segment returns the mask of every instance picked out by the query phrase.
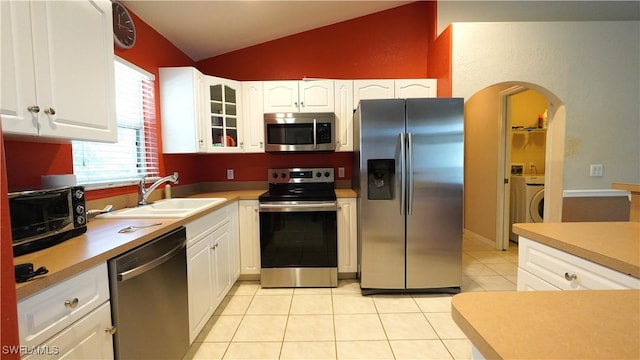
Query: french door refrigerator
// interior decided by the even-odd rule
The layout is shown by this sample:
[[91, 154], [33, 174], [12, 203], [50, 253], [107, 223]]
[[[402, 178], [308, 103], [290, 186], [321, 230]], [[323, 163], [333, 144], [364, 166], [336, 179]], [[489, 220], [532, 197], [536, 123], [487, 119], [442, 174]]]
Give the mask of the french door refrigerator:
[[426, 98], [422, 99], [400, 99], [362, 100], [354, 115], [354, 137], [355, 141], [353, 185], [358, 194], [359, 258], [360, 262], [359, 275], [363, 294], [382, 292], [439, 292], [456, 293], [460, 291], [462, 270], [463, 163], [464, 159], [463, 136], [463, 98]]

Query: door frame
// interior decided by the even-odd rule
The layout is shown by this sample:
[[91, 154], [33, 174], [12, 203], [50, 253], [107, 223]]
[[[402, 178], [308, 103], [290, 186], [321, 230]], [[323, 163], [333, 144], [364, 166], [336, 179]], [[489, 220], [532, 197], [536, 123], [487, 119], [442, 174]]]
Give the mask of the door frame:
[[521, 85], [515, 85], [499, 92], [499, 106], [500, 118], [498, 124], [499, 131], [498, 154], [497, 197], [496, 238], [496, 249], [501, 250], [509, 250], [509, 244], [510, 191], [510, 176], [511, 172], [510, 165], [510, 159], [511, 138], [510, 134], [511, 120], [508, 115], [509, 111], [509, 97], [530, 89]]

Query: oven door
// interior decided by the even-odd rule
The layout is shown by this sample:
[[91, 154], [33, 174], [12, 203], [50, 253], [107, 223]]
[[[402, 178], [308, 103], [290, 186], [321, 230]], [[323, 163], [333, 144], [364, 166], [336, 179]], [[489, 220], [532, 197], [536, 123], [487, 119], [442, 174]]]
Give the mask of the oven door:
[[284, 201], [280, 202], [260, 202], [260, 226], [261, 264], [262, 268], [337, 267], [337, 203], [333, 201], [323, 202], [301, 201]]

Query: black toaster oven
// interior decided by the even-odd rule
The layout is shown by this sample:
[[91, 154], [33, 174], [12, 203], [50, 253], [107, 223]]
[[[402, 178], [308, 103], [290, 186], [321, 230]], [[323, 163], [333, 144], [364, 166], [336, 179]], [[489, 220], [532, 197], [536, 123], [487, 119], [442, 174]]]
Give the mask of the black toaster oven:
[[84, 186], [71, 186], [61, 188], [42, 190], [17, 192], [9, 193], [9, 201], [13, 250], [14, 256], [22, 255], [49, 247], [86, 232], [87, 219]]

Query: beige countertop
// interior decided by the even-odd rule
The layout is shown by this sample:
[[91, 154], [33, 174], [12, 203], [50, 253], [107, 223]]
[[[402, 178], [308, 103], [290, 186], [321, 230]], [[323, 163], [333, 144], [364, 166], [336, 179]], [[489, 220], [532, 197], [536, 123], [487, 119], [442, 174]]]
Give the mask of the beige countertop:
[[513, 225], [514, 232], [519, 235], [566, 252], [640, 279], [640, 223], [634, 222], [568, 222], [566, 223], [526, 223]]
[[640, 359], [640, 290], [590, 290], [583, 291], [482, 292], [457, 294], [452, 300], [452, 317], [456, 323], [485, 358], [492, 359]]
[[[39, 277], [27, 282], [16, 284], [17, 300], [23, 299], [61, 281], [130, 250], [210, 212], [221, 208], [234, 201], [241, 200], [256, 200], [266, 190], [243, 190], [214, 192], [197, 194], [189, 197], [225, 197], [227, 201], [189, 217], [178, 219], [91, 219], [88, 224], [86, 233], [49, 248], [14, 258], [14, 264], [33, 263], [34, 267], [46, 266], [49, 271], [47, 275]], [[162, 225], [139, 229], [134, 232], [121, 234], [117, 231], [129, 225], [144, 225], [158, 222]], [[355, 192], [349, 189], [336, 189], [336, 195], [340, 198], [357, 196]]]

